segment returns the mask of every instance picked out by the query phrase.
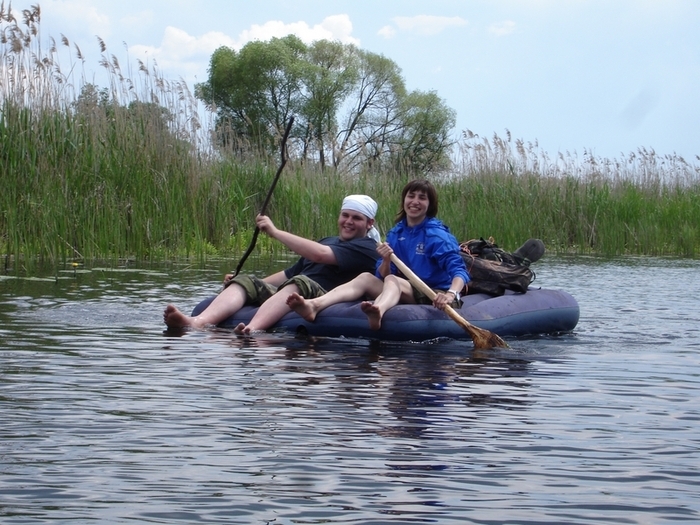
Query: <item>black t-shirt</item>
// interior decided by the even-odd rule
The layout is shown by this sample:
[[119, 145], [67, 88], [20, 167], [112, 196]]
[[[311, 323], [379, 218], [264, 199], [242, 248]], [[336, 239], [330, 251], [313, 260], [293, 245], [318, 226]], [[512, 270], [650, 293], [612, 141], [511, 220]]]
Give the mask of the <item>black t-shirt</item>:
[[374, 273], [376, 262], [379, 256], [376, 250], [376, 242], [369, 237], [365, 237], [343, 242], [338, 236], [324, 238], [318, 241], [321, 244], [330, 246], [335, 255], [337, 265], [333, 265], [313, 262], [303, 257], [299, 259], [297, 263], [284, 271], [287, 279], [301, 274], [312, 279], [327, 291], [347, 282], [364, 272]]

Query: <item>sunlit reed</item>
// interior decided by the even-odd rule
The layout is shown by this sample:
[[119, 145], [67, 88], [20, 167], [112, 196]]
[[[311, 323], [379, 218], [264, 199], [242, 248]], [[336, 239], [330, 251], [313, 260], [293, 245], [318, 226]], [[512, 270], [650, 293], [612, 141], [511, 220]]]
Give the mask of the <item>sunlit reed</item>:
[[[89, 82], [83, 51], [62, 35], [58, 44], [52, 37], [46, 50], [40, 39], [40, 7], [34, 6], [15, 19], [3, 2], [0, 6], [0, 172], [0, 255], [28, 267], [36, 261], [60, 262], [95, 259], [207, 258], [241, 254], [252, 236], [254, 221], [280, 160], [262, 155], [244, 143], [229, 144], [227, 150], [215, 149], [209, 136], [213, 119], [200, 116], [200, 109], [184, 81], [168, 81], [154, 63], [123, 66], [98, 36], [99, 66], [107, 79], [104, 87]], [[491, 236], [505, 249], [514, 249], [529, 236], [544, 239], [550, 252], [697, 256], [700, 245], [700, 171], [696, 159], [659, 155], [645, 148], [615, 160], [597, 158], [589, 152], [557, 154], [552, 159], [535, 144], [496, 136], [487, 139], [466, 131], [455, 145], [452, 169], [434, 180], [440, 191], [440, 215], [460, 240]], [[268, 212], [279, 227], [313, 239], [334, 234], [340, 201], [348, 193], [369, 193], [381, 204], [377, 222], [383, 233], [390, 228], [399, 206], [400, 191], [408, 176], [394, 171], [341, 173], [300, 162], [291, 150], [288, 166], [278, 185]], [[261, 236], [259, 250], [278, 250], [279, 245]]]

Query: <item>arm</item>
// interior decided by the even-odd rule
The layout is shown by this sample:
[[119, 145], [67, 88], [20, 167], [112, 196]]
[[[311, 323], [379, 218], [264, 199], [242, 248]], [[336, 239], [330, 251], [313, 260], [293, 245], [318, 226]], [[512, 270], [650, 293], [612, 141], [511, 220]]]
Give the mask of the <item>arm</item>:
[[256, 224], [260, 231], [277, 240], [299, 255], [313, 262], [334, 265], [338, 265], [333, 250], [328, 246], [323, 245], [319, 243], [290, 233], [277, 228], [269, 217], [264, 215], [258, 215], [256, 219]]
[[381, 262], [378, 266], [376, 272], [381, 278], [385, 278], [387, 276], [391, 273], [391, 256], [394, 252], [390, 245], [386, 243], [381, 243], [377, 245], [377, 251], [382, 258]]
[[[430, 243], [428, 249], [431, 253], [431, 258], [435, 261], [445, 275], [445, 280], [450, 277], [451, 281], [450, 288], [458, 292], [471, 280], [467, 270], [464, 260], [460, 254], [459, 245], [454, 237], [451, 233], [438, 230], [430, 239], [426, 244]], [[458, 277], [462, 282], [457, 282]]]
[[456, 275], [452, 280], [451, 285], [448, 291], [438, 293], [433, 301], [433, 304], [436, 308], [443, 309], [454, 300], [457, 299], [459, 294], [465, 285], [464, 279]]
[[[470, 279], [463, 259], [460, 254], [457, 242], [453, 235], [447, 231], [439, 229], [434, 231], [430, 237], [430, 241], [426, 243], [431, 254], [431, 259], [436, 263], [444, 277], [438, 280], [443, 284], [438, 286], [446, 292], [438, 293], [433, 301], [434, 306], [440, 309], [443, 309], [461, 294], [463, 289]], [[441, 288], [446, 285], [449, 279], [449, 288]]]

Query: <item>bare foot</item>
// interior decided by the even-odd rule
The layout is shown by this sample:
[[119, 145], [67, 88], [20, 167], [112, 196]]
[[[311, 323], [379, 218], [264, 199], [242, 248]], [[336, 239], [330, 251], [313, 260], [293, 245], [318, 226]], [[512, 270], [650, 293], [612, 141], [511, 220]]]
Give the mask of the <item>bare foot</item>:
[[297, 293], [294, 292], [288, 296], [286, 303], [289, 307], [291, 309], [307, 321], [314, 322], [318, 311], [311, 301], [307, 301]]
[[379, 330], [381, 327], [381, 313], [378, 307], [375, 306], [373, 302], [367, 301], [363, 301], [360, 306], [362, 311], [367, 315], [370, 329], [375, 330]]
[[241, 322], [234, 329], [234, 333], [238, 335], [249, 336], [253, 335], [266, 333], [266, 330], [254, 329], [247, 325]]
[[182, 329], [192, 326], [192, 318], [184, 314], [172, 304], [169, 304], [164, 311], [163, 316], [164, 323], [171, 329]]

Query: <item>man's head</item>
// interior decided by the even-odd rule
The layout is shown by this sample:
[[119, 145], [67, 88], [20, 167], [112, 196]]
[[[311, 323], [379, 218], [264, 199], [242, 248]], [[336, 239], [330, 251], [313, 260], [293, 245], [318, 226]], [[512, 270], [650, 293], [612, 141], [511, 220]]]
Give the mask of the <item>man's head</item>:
[[342, 240], [346, 241], [367, 236], [371, 229], [373, 228], [375, 216], [377, 211], [377, 204], [373, 199], [366, 195], [349, 195], [343, 201], [340, 214], [338, 221], [339, 232], [339, 236]]

